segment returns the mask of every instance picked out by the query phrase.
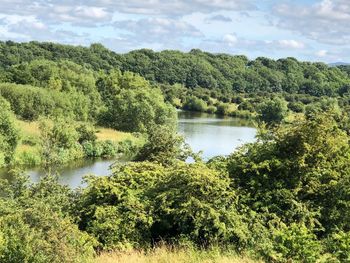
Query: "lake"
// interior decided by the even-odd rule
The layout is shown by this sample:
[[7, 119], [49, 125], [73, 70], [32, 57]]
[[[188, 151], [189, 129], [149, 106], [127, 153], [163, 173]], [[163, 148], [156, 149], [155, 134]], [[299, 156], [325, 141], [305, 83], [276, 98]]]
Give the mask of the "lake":
[[[179, 111], [178, 131], [185, 137], [186, 141], [195, 152], [202, 151], [202, 156], [205, 160], [218, 155], [227, 155], [231, 153], [240, 146], [244, 144], [255, 140], [256, 130], [250, 121], [235, 118], [225, 117], [221, 117], [211, 114], [191, 112]], [[85, 160], [77, 161], [69, 165], [59, 168], [56, 170], [60, 175], [59, 179], [62, 184], [66, 184], [73, 188], [82, 186], [82, 179], [84, 175], [93, 174], [100, 176], [111, 174], [109, 168], [116, 160], [94, 160]], [[45, 173], [43, 169], [38, 168], [29, 170], [28, 173], [33, 182], [38, 182]]]
[[252, 122], [247, 120], [235, 118], [218, 116], [211, 114], [191, 112], [179, 111], [178, 132], [185, 136], [186, 141], [195, 152], [203, 151], [202, 156], [205, 160], [207, 160], [215, 156], [222, 155], [227, 155], [231, 153], [240, 146], [244, 144], [255, 140], [256, 133], [256, 129], [252, 126]]

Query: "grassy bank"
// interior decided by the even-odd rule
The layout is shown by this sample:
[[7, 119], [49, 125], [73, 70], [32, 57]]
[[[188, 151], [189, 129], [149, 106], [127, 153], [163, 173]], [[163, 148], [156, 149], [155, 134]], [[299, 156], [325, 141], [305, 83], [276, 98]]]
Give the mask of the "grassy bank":
[[[40, 130], [38, 121], [30, 122], [20, 120], [16, 120], [16, 125], [20, 132], [21, 139], [19, 144], [16, 149], [14, 157], [13, 165], [19, 165], [27, 167], [32, 166], [36, 166], [41, 165], [42, 161], [41, 159], [40, 144]], [[96, 127], [96, 144], [103, 145], [105, 142], [115, 148], [114, 152], [118, 152], [129, 151], [129, 148], [143, 143], [143, 138], [136, 138], [133, 134], [102, 127]], [[80, 154], [81, 158], [83, 158], [84, 154]], [[84, 156], [86, 157], [92, 157], [94, 156]], [[102, 156], [95, 156], [98, 157], [104, 157]]]
[[151, 250], [150, 252], [141, 251], [119, 252], [107, 253], [102, 254], [96, 258], [95, 263], [255, 263], [262, 261], [255, 261], [246, 257], [242, 257], [234, 254], [227, 253], [223, 253], [217, 250], [203, 251], [196, 250], [192, 249], [174, 249], [166, 247], [162, 247]]

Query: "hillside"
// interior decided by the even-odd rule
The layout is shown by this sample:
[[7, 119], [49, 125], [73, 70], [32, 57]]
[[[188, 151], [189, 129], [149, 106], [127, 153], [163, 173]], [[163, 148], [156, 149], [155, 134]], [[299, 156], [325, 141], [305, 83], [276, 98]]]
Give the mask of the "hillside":
[[[273, 60], [268, 58], [260, 57], [254, 60], [250, 60], [246, 57], [241, 55], [213, 54], [194, 49], [187, 53], [169, 50], [158, 52], [146, 49], [132, 51], [126, 54], [119, 54], [107, 49], [100, 44], [93, 44], [89, 47], [73, 46], [50, 43], [33, 42], [25, 43], [8, 42], [0, 42], [0, 68], [12, 72], [14, 66], [22, 63], [29, 63], [34, 60], [43, 59], [54, 61], [69, 60], [77, 64], [87, 66], [95, 71], [102, 70], [120, 69], [122, 71], [130, 71], [139, 74], [152, 82], [167, 84], [179, 83], [188, 88], [196, 88], [219, 89], [223, 91], [230, 91], [247, 93], [264, 92], [274, 92], [303, 93], [315, 96], [334, 96], [344, 92], [344, 88], [348, 86], [350, 82], [349, 74], [340, 67], [331, 67], [323, 63], [302, 62], [290, 57], [285, 59]], [[11, 79], [11, 73], [1, 72], [0, 76], [6, 80]], [[13, 81], [20, 82], [18, 79]]]

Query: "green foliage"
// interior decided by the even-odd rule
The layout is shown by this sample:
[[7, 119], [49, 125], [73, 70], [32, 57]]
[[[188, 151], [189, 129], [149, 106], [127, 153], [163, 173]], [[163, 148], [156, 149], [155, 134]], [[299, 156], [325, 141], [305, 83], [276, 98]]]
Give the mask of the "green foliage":
[[174, 166], [168, 167], [152, 163], [145, 162], [141, 163], [133, 163], [115, 167], [113, 177], [93, 177], [88, 179], [88, 186], [83, 191], [80, 204], [81, 218], [80, 226], [88, 232], [96, 236], [104, 248], [123, 247], [128, 244], [134, 247], [151, 244], [152, 240], [163, 240], [174, 241], [185, 238], [198, 244], [207, 245], [218, 242], [234, 242], [238, 246], [245, 238], [246, 227], [240, 224], [241, 219], [236, 210], [236, 196], [230, 189], [230, 183], [227, 176], [210, 169], [202, 164], [192, 164], [178, 163]]
[[189, 146], [185, 144], [183, 137], [179, 135], [172, 129], [167, 126], [154, 126], [149, 132], [147, 142], [143, 145], [134, 159], [136, 161], [149, 161], [163, 164], [164, 165], [172, 165], [175, 161], [180, 160], [185, 160], [189, 157], [190, 153]]
[[280, 229], [276, 230], [273, 234], [273, 252], [271, 252], [272, 260], [279, 262], [302, 262], [309, 263], [316, 262], [319, 260], [322, 253], [322, 245], [317, 239], [316, 235], [309, 231], [309, 229], [303, 225], [293, 224], [288, 227], [285, 226]]
[[[36, 42], [24, 43], [0, 42], [0, 67], [7, 68], [11, 67], [12, 74], [3, 78], [15, 77], [15, 83], [33, 83], [39, 85], [50, 83], [56, 83], [51, 87], [58, 87], [65, 85], [61, 78], [67, 68], [71, 73], [71, 77], [63, 78], [74, 85], [77, 76], [85, 78], [85, 83], [89, 83], [90, 73], [86, 65], [96, 71], [101, 70], [107, 71], [114, 68], [137, 73], [150, 81], [172, 85], [178, 83], [182, 84], [189, 88], [195, 89], [199, 87], [212, 89], [229, 90], [244, 93], [255, 93], [260, 91], [269, 92], [286, 92], [290, 93], [309, 94], [313, 96], [335, 96], [338, 92], [343, 95], [344, 89], [349, 83], [349, 76], [347, 67], [330, 67], [321, 63], [300, 62], [293, 58], [288, 58], [276, 60], [260, 57], [250, 61], [244, 56], [233, 56], [226, 54], [213, 54], [197, 50], [193, 50], [187, 53], [169, 50], [158, 52], [146, 49], [136, 50], [123, 55], [117, 54], [107, 49], [100, 44], [93, 44], [89, 47], [79, 47], [50, 43], [40, 43]], [[68, 58], [71, 62], [66, 62]]]
[[119, 72], [114, 71], [108, 76], [99, 81], [99, 89], [107, 104], [107, 108], [105, 112], [103, 112], [100, 118], [100, 123], [107, 126], [124, 131], [135, 132], [146, 132], [155, 125], [164, 125], [166, 124], [173, 127], [175, 123], [176, 117], [174, 109], [168, 104], [165, 103], [161, 92], [158, 88], [151, 87], [149, 83], [139, 76], [129, 73], [122, 74]]
[[[147, 248], [160, 241], [181, 244], [189, 242], [202, 247], [217, 245], [249, 253], [273, 262], [349, 262], [350, 198], [350, 153], [349, 138], [350, 80], [348, 67], [329, 67], [322, 63], [300, 62], [293, 58], [274, 60], [261, 57], [250, 60], [243, 56], [216, 54], [193, 50], [187, 53], [169, 50], [160, 52], [144, 49], [120, 55], [108, 50], [98, 43], [87, 47], [78, 47], [49, 43], [16, 43], [9, 41], [0, 44], [0, 165], [43, 163], [49, 167], [84, 157], [114, 157], [125, 153], [135, 157], [138, 162], [116, 165], [110, 177], [88, 177], [86, 188], [72, 192], [48, 177], [33, 186], [21, 178], [0, 184], [0, 262], [88, 262], [94, 253], [92, 248], [103, 249]], [[166, 101], [182, 109], [248, 118], [256, 116], [272, 130], [261, 129], [256, 143], [248, 144], [227, 158], [217, 158], [206, 164], [200, 162], [189, 164], [183, 162], [189, 153], [181, 138], [175, 134], [176, 112]], [[14, 122], [14, 112], [18, 118], [32, 121], [44, 117], [40, 124], [41, 138], [39, 142], [29, 137], [23, 138], [26, 145], [40, 147], [40, 156], [36, 155], [35, 150], [14, 155], [19, 138]], [[94, 128], [87, 121], [126, 131], [145, 133], [146, 143], [142, 146], [131, 139], [117, 143], [110, 141], [97, 141]], [[292, 113], [288, 121], [284, 122], [289, 109]]]
[[74, 92], [68, 93], [63, 93], [56, 91], [50, 91], [40, 88], [29, 86], [25, 86], [13, 84], [8, 84], [0, 84], [0, 94], [9, 102], [14, 113], [23, 119], [28, 120], [36, 120], [41, 116], [57, 116], [62, 115], [73, 118], [77, 120], [87, 120], [89, 113], [89, 106], [90, 102], [86, 97], [79, 93]]
[[275, 99], [264, 102], [259, 106], [259, 111], [258, 109], [259, 115], [259, 119], [269, 125], [272, 125], [277, 124], [282, 122], [287, 115], [288, 108], [285, 100], [278, 98], [273, 98]]
[[258, 212], [279, 217], [284, 223], [302, 222], [311, 227], [327, 232], [331, 230], [336, 226], [348, 225], [349, 217], [334, 213], [330, 211], [341, 211], [342, 207], [340, 203], [348, 204], [348, 192], [343, 191], [341, 195], [336, 195], [339, 200], [339, 206], [336, 202], [329, 205], [332, 196], [340, 191], [339, 187], [349, 187], [344, 181], [348, 181], [350, 151], [347, 135], [339, 128], [331, 115], [323, 115], [311, 120], [296, 122], [286, 127], [281, 127], [275, 132], [263, 136], [260, 141], [246, 146], [240, 151], [232, 155], [228, 168], [231, 177], [243, 198], [241, 200]]
[[229, 104], [225, 103], [220, 103], [217, 107], [217, 113], [221, 115], [227, 115], [231, 112], [229, 111], [230, 109]]
[[109, 158], [116, 157], [118, 152], [119, 152], [119, 145], [116, 143], [111, 142], [113, 141], [106, 140], [108, 141], [96, 142], [90, 141], [86, 141], [82, 144], [84, 153], [86, 157], [100, 157]]
[[19, 132], [16, 127], [14, 123], [14, 118], [13, 114], [10, 109], [10, 105], [4, 98], [0, 97], [0, 109], [1, 107], [0, 116], [0, 167], [7, 165], [13, 160], [14, 153], [16, 148], [19, 141]]
[[331, 255], [339, 260], [339, 262], [349, 262], [350, 260], [350, 233], [348, 232], [339, 231], [332, 234], [326, 241], [326, 247], [328, 251]]
[[94, 254], [93, 247], [95, 240], [85, 233], [80, 231], [68, 215], [69, 208], [71, 203], [70, 191], [66, 188], [59, 185], [55, 179], [48, 178], [35, 185], [28, 185], [28, 181], [24, 178], [15, 176], [11, 182], [7, 181], [2, 181], [1, 188], [2, 195], [0, 201], [0, 258], [2, 262], [31, 262], [35, 263], [54, 262], [90, 262]]
[[288, 103], [288, 108], [292, 111], [297, 113], [301, 113], [304, 112], [305, 107], [303, 103], [299, 102], [290, 102], [292, 103]]
[[65, 163], [71, 160], [83, 157], [83, 152], [81, 147], [79, 143], [78, 144], [79, 135], [74, 124], [68, 120], [66, 120], [59, 118], [52, 121], [45, 119], [41, 120], [40, 124], [41, 142], [41, 154], [44, 166], [49, 166], [55, 164]]
[[91, 125], [84, 123], [85, 124], [80, 124], [76, 129], [79, 135], [78, 142], [81, 144], [85, 142], [95, 142], [97, 139], [96, 133], [96, 129]]
[[183, 108], [186, 110], [195, 111], [204, 112], [207, 110], [207, 106], [206, 102], [201, 99], [200, 99], [196, 97], [192, 96], [192, 97], [187, 98], [185, 103], [184, 104]]

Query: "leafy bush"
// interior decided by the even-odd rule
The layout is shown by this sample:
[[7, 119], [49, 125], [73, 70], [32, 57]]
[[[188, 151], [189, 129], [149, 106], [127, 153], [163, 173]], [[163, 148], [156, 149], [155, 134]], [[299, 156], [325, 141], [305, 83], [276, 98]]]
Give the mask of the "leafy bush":
[[207, 108], [207, 103], [201, 99], [198, 98], [194, 96], [187, 98], [183, 106], [184, 109], [187, 110], [194, 111], [205, 112]]
[[95, 128], [91, 125], [86, 124], [84, 123], [85, 124], [80, 124], [76, 129], [77, 133], [78, 131], [79, 137], [78, 142], [81, 144], [85, 142], [95, 142], [97, 139], [96, 132]]
[[304, 112], [305, 107], [303, 103], [299, 102], [292, 102], [288, 103], [288, 108], [292, 111], [297, 113], [301, 113]]
[[164, 165], [169, 165], [173, 164], [177, 160], [185, 160], [190, 156], [191, 152], [188, 145], [184, 143], [184, 138], [176, 133], [174, 130], [166, 126], [154, 126], [149, 132], [147, 141], [141, 148], [136, 155], [134, 159], [136, 161], [151, 161], [163, 164]]
[[334, 232], [331, 236], [327, 238], [326, 243], [326, 247], [328, 252], [339, 260], [339, 262], [350, 262], [350, 232], [338, 231], [340, 232]]
[[0, 116], [0, 167], [10, 164], [13, 159], [14, 153], [16, 148], [19, 141], [19, 132], [16, 127], [14, 123], [15, 118], [12, 112], [11, 112], [9, 103], [5, 99], [0, 96], [0, 109], [1, 107]]
[[259, 114], [259, 119], [264, 122], [270, 125], [281, 123], [283, 121], [287, 114], [288, 109], [286, 101], [282, 99], [278, 98], [273, 98], [275, 99], [271, 100], [265, 102], [260, 105], [258, 110]]
[[318, 241], [316, 235], [309, 231], [304, 225], [292, 224], [292, 225], [275, 230], [273, 234], [273, 251], [270, 256], [274, 261], [281, 262], [303, 262], [308, 263], [316, 262], [320, 259], [322, 252], [322, 246], [320, 241]]
[[107, 76], [100, 79], [98, 84], [100, 92], [105, 100], [106, 106], [105, 111], [101, 113], [99, 120], [100, 124], [120, 130], [131, 132], [146, 132], [155, 125], [168, 125], [172, 127], [175, 127], [176, 116], [175, 109], [169, 104], [164, 102], [164, 98], [159, 88], [151, 86], [146, 80], [139, 76], [128, 72], [123, 74], [118, 71], [113, 71]]
[[90, 262], [94, 254], [93, 246], [95, 243], [94, 239], [85, 233], [80, 231], [68, 215], [68, 209], [70, 201], [70, 192], [66, 188], [59, 185], [56, 180], [46, 179], [35, 185], [28, 186], [28, 181], [24, 178], [15, 176], [11, 182], [7, 181], [2, 181], [1, 188], [2, 196], [0, 200], [0, 258], [2, 262], [31, 262], [35, 263], [54, 262]]
[[80, 227], [95, 236], [104, 248], [124, 247], [125, 243], [135, 247], [151, 245], [152, 240], [163, 240], [175, 242], [184, 238], [192, 241], [199, 245], [207, 245], [219, 242], [233, 242], [238, 248], [246, 238], [246, 228], [236, 210], [236, 196], [230, 187], [230, 183], [227, 176], [210, 169], [202, 164], [190, 164], [180, 163], [166, 168], [158, 164], [145, 162], [141, 163], [133, 163], [115, 167], [113, 176], [107, 177], [93, 177], [88, 179], [88, 186], [83, 191], [80, 203]]

